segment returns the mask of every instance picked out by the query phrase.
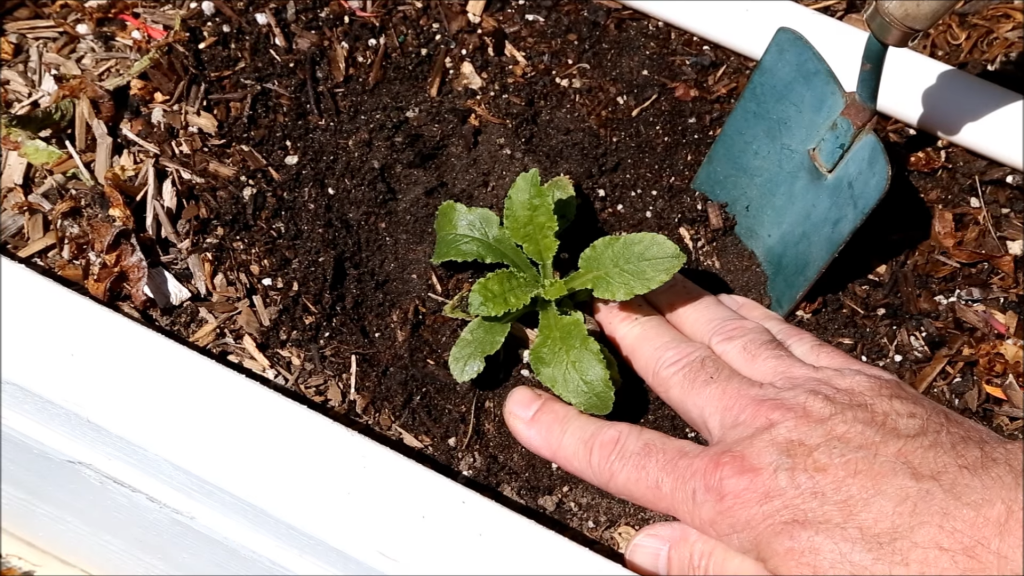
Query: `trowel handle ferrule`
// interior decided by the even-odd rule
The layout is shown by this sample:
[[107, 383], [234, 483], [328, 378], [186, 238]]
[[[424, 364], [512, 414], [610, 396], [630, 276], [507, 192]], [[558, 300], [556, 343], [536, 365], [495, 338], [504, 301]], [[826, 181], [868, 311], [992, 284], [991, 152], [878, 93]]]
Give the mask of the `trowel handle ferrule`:
[[865, 21], [871, 32], [881, 43], [894, 47], [906, 47], [915, 35], [929, 29], [945, 16], [957, 5], [959, 0], [876, 0], [865, 13]]

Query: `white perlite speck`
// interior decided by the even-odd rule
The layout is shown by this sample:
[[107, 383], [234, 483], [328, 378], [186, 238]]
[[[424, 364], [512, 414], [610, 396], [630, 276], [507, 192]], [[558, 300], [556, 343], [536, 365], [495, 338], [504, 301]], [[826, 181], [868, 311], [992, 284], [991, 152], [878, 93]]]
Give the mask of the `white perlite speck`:
[[216, 12], [216, 7], [213, 2], [209, 0], [202, 1], [201, 8], [205, 15], [210, 16], [214, 15]]
[[293, 166], [297, 164], [299, 159], [297, 155], [290, 155], [286, 157], [284, 161], [286, 165]]
[[259, 12], [255, 14], [255, 18], [258, 24], [262, 26], [267, 25], [268, 21], [267, 15], [263, 12]]

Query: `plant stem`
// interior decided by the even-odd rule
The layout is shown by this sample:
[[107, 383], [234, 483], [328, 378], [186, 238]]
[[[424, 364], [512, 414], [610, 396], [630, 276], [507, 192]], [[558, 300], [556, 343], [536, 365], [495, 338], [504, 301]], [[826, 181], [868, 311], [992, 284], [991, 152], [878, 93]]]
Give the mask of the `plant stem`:
[[553, 264], [549, 262], [550, 263], [541, 263], [541, 275], [543, 280], [552, 280], [554, 277], [553, 268]]

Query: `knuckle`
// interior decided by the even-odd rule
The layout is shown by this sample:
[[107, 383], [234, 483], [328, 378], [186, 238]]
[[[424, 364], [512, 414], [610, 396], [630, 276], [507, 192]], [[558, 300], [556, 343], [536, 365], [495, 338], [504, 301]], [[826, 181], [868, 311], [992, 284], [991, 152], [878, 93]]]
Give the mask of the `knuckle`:
[[650, 447], [646, 447], [643, 442], [638, 442], [636, 431], [625, 425], [609, 424], [597, 435], [594, 441], [585, 448], [586, 452], [580, 459], [587, 467], [592, 477], [604, 482], [613, 482], [623, 472], [628, 473], [637, 469], [635, 459], [641, 454], [652, 451]]
[[656, 350], [652, 376], [656, 381], [667, 382], [686, 380], [702, 380], [707, 379], [716, 380], [721, 374], [723, 369], [720, 361], [709, 349], [701, 345], [695, 345], [685, 350], [676, 345], [666, 350]]
[[735, 317], [723, 321], [709, 331], [707, 342], [711, 349], [722, 349], [742, 345], [745, 341], [749, 340], [751, 335], [760, 325], [754, 322], [741, 317]]
[[743, 452], [733, 449], [727, 449], [710, 454], [699, 473], [699, 485], [702, 499], [712, 504], [712, 509], [718, 511], [737, 506], [742, 506], [742, 502], [748, 502], [766, 486], [766, 469], [756, 463]]

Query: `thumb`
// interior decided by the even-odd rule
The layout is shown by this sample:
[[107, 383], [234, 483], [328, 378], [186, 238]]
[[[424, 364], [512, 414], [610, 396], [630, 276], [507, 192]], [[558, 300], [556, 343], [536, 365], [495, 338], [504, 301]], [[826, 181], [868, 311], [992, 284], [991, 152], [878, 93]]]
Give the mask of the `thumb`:
[[692, 574], [697, 575], [726, 574], [748, 574], [765, 575], [770, 574], [763, 564], [737, 551], [681, 522], [665, 522], [648, 526], [639, 531], [628, 545], [625, 552], [627, 567], [642, 575]]

